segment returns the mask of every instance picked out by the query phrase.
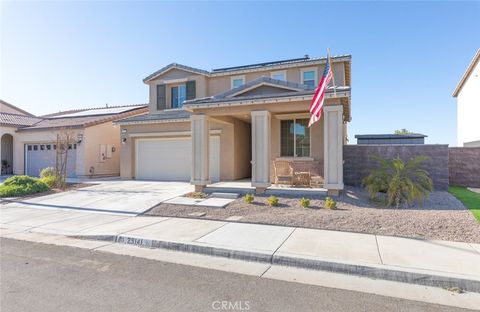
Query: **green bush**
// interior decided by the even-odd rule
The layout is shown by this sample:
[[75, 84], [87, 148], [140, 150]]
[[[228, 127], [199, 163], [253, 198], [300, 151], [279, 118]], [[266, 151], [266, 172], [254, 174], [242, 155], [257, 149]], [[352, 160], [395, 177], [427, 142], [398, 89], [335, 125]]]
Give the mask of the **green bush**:
[[337, 202], [333, 199], [330, 197], [326, 197], [325, 204], [325, 208], [330, 209], [336, 209], [337, 207]]
[[42, 192], [49, 191], [49, 186], [45, 183], [36, 178], [31, 177], [27, 176], [14, 176], [5, 180], [4, 183], [0, 187], [0, 197], [14, 197], [27, 195]]
[[406, 163], [398, 157], [393, 159], [386, 159], [379, 157], [371, 157], [379, 163], [378, 168], [374, 169], [369, 176], [363, 179], [362, 183], [370, 195], [370, 199], [377, 199], [378, 192], [385, 192], [387, 196], [385, 201], [387, 206], [394, 206], [398, 208], [400, 205], [405, 203], [410, 204], [415, 201], [426, 199], [433, 190], [433, 183], [427, 171], [421, 169], [421, 164], [431, 158], [424, 156], [418, 156], [413, 158]]
[[47, 168], [42, 169], [40, 173], [40, 178], [50, 177], [53, 176], [57, 176], [57, 173], [55, 168], [51, 167], [47, 167]]
[[41, 181], [48, 185], [51, 188], [57, 187], [58, 185], [59, 178], [56, 176], [47, 176], [43, 177], [39, 180]]
[[279, 202], [279, 199], [275, 196], [271, 195], [273, 196], [270, 196], [267, 200], [268, 204], [273, 207], [274, 206], [278, 206]]
[[254, 200], [254, 195], [249, 193], [247, 193], [244, 197], [244, 202], [248, 204], [251, 204]]
[[300, 201], [300, 205], [305, 208], [308, 208], [310, 205], [310, 200], [306, 198], [301, 198]]

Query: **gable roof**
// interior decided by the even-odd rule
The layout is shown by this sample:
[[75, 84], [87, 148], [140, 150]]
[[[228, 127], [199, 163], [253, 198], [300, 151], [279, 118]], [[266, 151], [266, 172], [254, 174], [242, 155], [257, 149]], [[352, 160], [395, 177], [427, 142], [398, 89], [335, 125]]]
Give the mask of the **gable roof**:
[[475, 55], [466, 70], [457, 86], [454, 91], [452, 95], [453, 97], [457, 97], [463, 86], [475, 67], [478, 63], [480, 60], [480, 49], [478, 49]]
[[17, 129], [17, 131], [25, 131], [42, 130], [64, 128], [72, 129], [75, 128], [84, 128], [107, 122], [121, 119], [138, 114], [143, 114], [148, 112], [148, 104], [140, 104], [138, 105], [134, 105], [118, 106], [106, 108], [98, 108], [78, 110], [74, 110], [52, 114], [41, 117], [39, 121], [29, 126]]
[[208, 71], [188, 66], [176, 63], [172, 63], [155, 72], [143, 79], [143, 82], [147, 82], [152, 80], [165, 73], [173, 69], [177, 69], [194, 73], [204, 75], [208, 75], [209, 73]]
[[262, 86], [270, 86], [288, 91], [302, 91], [311, 90], [313, 89], [303, 84], [287, 81], [278, 80], [265, 76], [263, 76], [248, 82], [240, 86], [221, 93], [212, 97], [216, 99], [237, 96]]
[[0, 112], [0, 125], [18, 127], [29, 126], [33, 125], [42, 120], [41, 118], [34, 117], [27, 115], [22, 115], [2, 112], [1, 114]]
[[0, 99], [0, 103], [3, 105], [7, 106], [19, 112], [20, 114], [17, 115], [24, 115], [32, 117], [36, 117], [34, 115], [16, 106], [5, 101]]

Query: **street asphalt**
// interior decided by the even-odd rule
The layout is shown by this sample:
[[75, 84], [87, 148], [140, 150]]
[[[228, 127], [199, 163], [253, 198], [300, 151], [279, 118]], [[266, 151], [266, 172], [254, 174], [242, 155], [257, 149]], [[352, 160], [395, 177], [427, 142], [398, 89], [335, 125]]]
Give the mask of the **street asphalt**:
[[13, 311], [150, 311], [356, 311], [468, 311], [466, 310], [357, 292], [268, 279], [126, 256], [70, 247], [64, 247], [2, 238], [0, 242], [1, 291], [0, 304], [0, 312]]

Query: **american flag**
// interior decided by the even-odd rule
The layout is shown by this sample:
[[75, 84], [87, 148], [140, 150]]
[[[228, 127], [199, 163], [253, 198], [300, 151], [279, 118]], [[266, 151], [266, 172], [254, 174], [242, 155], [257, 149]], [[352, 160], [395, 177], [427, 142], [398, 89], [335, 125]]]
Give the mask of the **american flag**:
[[330, 57], [328, 54], [327, 58], [327, 62], [322, 77], [310, 104], [310, 113], [311, 115], [308, 127], [312, 125], [320, 119], [322, 112], [326, 89], [333, 75], [330, 64]]

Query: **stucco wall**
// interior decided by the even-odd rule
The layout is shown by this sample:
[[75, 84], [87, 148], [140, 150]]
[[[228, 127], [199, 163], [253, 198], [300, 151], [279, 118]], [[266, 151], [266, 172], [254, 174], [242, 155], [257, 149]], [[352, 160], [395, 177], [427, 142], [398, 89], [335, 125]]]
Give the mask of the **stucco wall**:
[[449, 185], [448, 152], [448, 145], [356, 145], [344, 145], [344, 184], [349, 185], [360, 186], [362, 179], [368, 175], [371, 169], [375, 168], [376, 162], [371, 159], [371, 156], [377, 155], [386, 158], [394, 158], [398, 156], [405, 161], [407, 161], [416, 156], [423, 155], [432, 158], [424, 164], [424, 169], [428, 171], [433, 181], [435, 189], [443, 191], [447, 190]]
[[[101, 175], [116, 176], [120, 175], [120, 126], [114, 125], [110, 122], [86, 128], [84, 132], [84, 138], [82, 143], [84, 156], [81, 164], [77, 162], [77, 175], [92, 175], [89, 168], [93, 167], [93, 176]], [[100, 156], [100, 145], [109, 145], [115, 148], [115, 152], [112, 152], [111, 157], [101, 161]]]
[[459, 147], [464, 146], [465, 142], [480, 141], [480, 124], [478, 121], [480, 114], [480, 62], [478, 62], [466, 81], [457, 97], [457, 143]]
[[448, 155], [449, 153], [449, 180], [451, 185], [455, 185], [471, 187], [480, 187], [480, 147], [459, 148], [449, 148]]
[[252, 158], [251, 149], [251, 125], [248, 123], [239, 120], [235, 120], [234, 125], [234, 137], [235, 151], [234, 171], [235, 179], [247, 178], [251, 177], [251, 156]]

